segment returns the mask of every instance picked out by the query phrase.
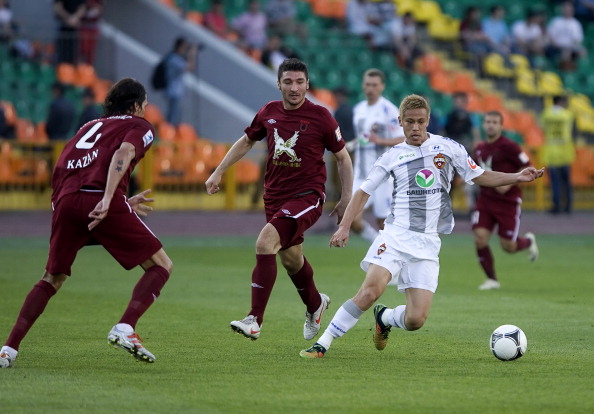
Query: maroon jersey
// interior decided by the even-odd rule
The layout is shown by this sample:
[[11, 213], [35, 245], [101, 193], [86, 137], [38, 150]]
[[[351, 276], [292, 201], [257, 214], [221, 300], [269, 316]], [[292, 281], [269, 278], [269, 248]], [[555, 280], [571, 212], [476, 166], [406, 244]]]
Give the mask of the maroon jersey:
[[245, 131], [249, 139], [257, 141], [267, 138], [268, 156], [264, 185], [265, 191], [265, 197], [272, 199], [282, 199], [291, 197], [304, 192], [313, 191], [323, 196], [326, 179], [326, 167], [323, 159], [325, 150], [335, 153], [344, 148], [344, 143], [337, 123], [328, 110], [306, 99], [302, 106], [295, 110], [285, 110], [281, 101], [272, 101], [261, 108]]
[[154, 133], [152, 125], [143, 118], [131, 115], [122, 115], [94, 120], [81, 127], [75, 136], [67, 143], [56, 164], [52, 178], [52, 202], [55, 206], [62, 197], [68, 194], [76, 192], [82, 188], [100, 190], [105, 190], [109, 166], [115, 152], [123, 142], [129, 142], [135, 146], [135, 156], [119, 184], [115, 194], [126, 194], [131, 173], [136, 165], [143, 157], [152, 144]]
[[[530, 165], [529, 158], [523, 151], [518, 144], [504, 136], [501, 137], [491, 144], [485, 141], [479, 143], [475, 150], [475, 160], [483, 169], [508, 173], [514, 173], [525, 167]], [[503, 194], [498, 193], [495, 188], [487, 187], [480, 187], [480, 196], [502, 201], [517, 202], [521, 197], [521, 190], [516, 184]]]

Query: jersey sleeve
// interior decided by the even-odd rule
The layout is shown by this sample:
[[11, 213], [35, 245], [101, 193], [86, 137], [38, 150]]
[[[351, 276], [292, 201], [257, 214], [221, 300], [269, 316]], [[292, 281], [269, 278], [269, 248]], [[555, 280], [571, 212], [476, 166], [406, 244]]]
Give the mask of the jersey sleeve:
[[381, 184], [389, 178], [391, 169], [388, 161], [390, 157], [385, 155], [388, 153], [383, 153], [374, 164], [366, 179], [361, 185], [360, 189], [366, 193], [371, 195]]
[[122, 142], [128, 142], [135, 146], [135, 158], [137, 162], [143, 158], [146, 152], [151, 146], [154, 139], [154, 133], [153, 128], [149, 126], [147, 121], [146, 125], [139, 123], [133, 128], [128, 131], [125, 136]]
[[452, 145], [453, 155], [453, 161], [456, 172], [469, 184], [474, 184], [472, 180], [477, 177], [484, 173], [484, 169], [480, 167], [466, 151], [464, 147], [460, 145]]
[[343, 149], [345, 145], [338, 123], [326, 108], [321, 107], [322, 123], [322, 130], [324, 146], [326, 149], [334, 153], [336, 153]]
[[260, 141], [267, 137], [267, 131], [263, 123], [263, 113], [265, 109], [266, 109], [268, 105], [263, 106], [254, 117], [251, 124], [247, 127], [244, 131], [249, 139], [253, 141]]

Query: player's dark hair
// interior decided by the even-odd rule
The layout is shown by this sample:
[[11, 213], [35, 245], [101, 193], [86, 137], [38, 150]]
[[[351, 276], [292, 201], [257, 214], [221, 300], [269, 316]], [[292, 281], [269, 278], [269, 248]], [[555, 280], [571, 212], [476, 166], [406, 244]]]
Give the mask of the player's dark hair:
[[305, 75], [306, 80], [309, 80], [307, 64], [296, 58], [290, 58], [285, 60], [279, 65], [278, 72], [278, 82], [282, 77], [283, 73], [288, 71], [303, 72]]
[[103, 105], [104, 116], [108, 117], [109, 116], [131, 114], [135, 112], [136, 105], [141, 106], [146, 98], [146, 91], [143, 85], [135, 79], [129, 78], [123, 78], [113, 85], [108, 92]]
[[485, 113], [485, 116], [497, 116], [500, 120], [501, 124], [503, 124], [504, 118], [503, 120], [503, 115], [501, 112], [494, 110], [493, 110]]
[[375, 77], [379, 77], [382, 83], [385, 84], [385, 76], [384, 72], [380, 70], [375, 68], [371, 68], [371, 69], [366, 70], [364, 74], [364, 78], [366, 76]]

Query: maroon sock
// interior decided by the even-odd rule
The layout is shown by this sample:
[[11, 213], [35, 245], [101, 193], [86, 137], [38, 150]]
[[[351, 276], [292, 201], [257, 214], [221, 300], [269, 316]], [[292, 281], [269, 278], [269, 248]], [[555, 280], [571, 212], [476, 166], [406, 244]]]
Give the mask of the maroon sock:
[[530, 247], [532, 242], [531, 241], [530, 239], [522, 237], [518, 237], [516, 241], [516, 251], [519, 251], [524, 250]]
[[56, 292], [55, 288], [48, 282], [44, 280], [40, 280], [32, 289], [27, 296], [25, 300], [7, 341], [6, 345], [17, 351], [21, 342], [28, 332], [31, 327], [37, 319], [43, 312], [47, 304], [51, 298]]
[[169, 272], [161, 266], [155, 265], [146, 270], [142, 277], [138, 281], [133, 291], [132, 296], [127, 308], [118, 323], [125, 323], [130, 325], [134, 328], [139, 319], [159, 296], [161, 290], [169, 278]]
[[489, 279], [497, 280], [494, 267], [494, 260], [490, 249], [488, 246], [483, 248], [477, 248], [477, 252], [480, 264], [482, 267], [485, 273]]
[[299, 294], [303, 302], [307, 306], [307, 310], [309, 313], [313, 313], [321, 306], [321, 298], [319, 292], [316, 287], [313, 277], [313, 269], [304, 256], [304, 263], [301, 269], [295, 275], [289, 275]]
[[277, 276], [276, 254], [256, 254], [256, 265], [252, 273], [252, 307], [249, 314], [257, 317], [257, 322], [261, 327], [263, 320], [263, 316], [272, 290]]

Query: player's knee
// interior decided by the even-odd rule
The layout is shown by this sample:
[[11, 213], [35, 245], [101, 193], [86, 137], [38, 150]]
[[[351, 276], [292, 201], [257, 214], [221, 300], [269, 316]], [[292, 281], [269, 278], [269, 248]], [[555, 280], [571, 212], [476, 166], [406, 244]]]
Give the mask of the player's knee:
[[62, 286], [65, 281], [67, 280], [68, 276], [64, 274], [51, 274], [47, 272], [46, 271], [44, 275], [41, 279], [51, 284], [57, 292]]
[[379, 298], [381, 295], [381, 289], [375, 286], [368, 286], [363, 288], [359, 291], [354, 299], [355, 303], [363, 310], [369, 309]]
[[412, 331], [422, 328], [426, 320], [426, 316], [420, 315], [413, 315], [409, 316], [408, 313], [405, 318], [405, 323], [407, 330]]

